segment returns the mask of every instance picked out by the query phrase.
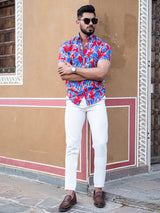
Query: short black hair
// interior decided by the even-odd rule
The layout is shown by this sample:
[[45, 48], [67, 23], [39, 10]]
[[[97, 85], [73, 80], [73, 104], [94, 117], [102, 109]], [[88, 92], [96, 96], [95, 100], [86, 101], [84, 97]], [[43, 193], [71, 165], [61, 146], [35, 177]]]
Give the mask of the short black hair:
[[90, 5], [86, 5], [81, 7], [77, 10], [77, 18], [79, 18], [83, 16], [83, 13], [87, 12], [90, 13], [94, 13], [95, 17], [96, 15], [94, 6]]

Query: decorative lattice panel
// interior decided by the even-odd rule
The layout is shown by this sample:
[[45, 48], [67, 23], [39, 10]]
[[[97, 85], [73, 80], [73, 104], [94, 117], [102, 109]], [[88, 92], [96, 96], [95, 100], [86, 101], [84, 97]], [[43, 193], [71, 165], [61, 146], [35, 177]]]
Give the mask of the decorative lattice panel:
[[[15, 41], [14, 45], [10, 46], [4, 50], [7, 53], [9, 53], [9, 56], [6, 56], [5, 60], [2, 62], [6, 64], [6, 68], [1, 70], [0, 71], [0, 85], [22, 85], [23, 83], [23, 0], [15, 0], [15, 15], [14, 19], [15, 25], [15, 31], [16, 32], [11, 32], [10, 37], [13, 36], [13, 33], [15, 34]], [[1, 6], [5, 6], [8, 2], [8, 4], [13, 2], [13, 0], [9, 1], [5, 1], [1, 2], [4, 4]], [[0, 33], [2, 33], [3, 29], [0, 29]], [[11, 26], [10, 30], [13, 31], [13, 30]], [[10, 65], [10, 68], [7, 69], [7, 65], [9, 67]], [[14, 71], [13, 66], [14, 64], [15, 69]], [[6, 22], [6, 26], [8, 23], [9, 22]], [[10, 19], [13, 18], [13, 17], [8, 18]], [[13, 49], [15, 46], [15, 50]], [[14, 21], [12, 20], [11, 20], [12, 22]], [[9, 45], [9, 44], [10, 43], [6, 44]], [[14, 52], [15, 56], [13, 54]], [[10, 61], [9, 59], [10, 56]], [[11, 50], [12, 48], [12, 52]], [[13, 61], [14, 59], [14, 63]]]
[[147, 163], [147, 141], [148, 143], [147, 134], [147, 111], [148, 83], [148, 13], [148, 7], [149, 3], [148, 0], [139, 0], [139, 25], [138, 46], [138, 85], [137, 112], [138, 110], [137, 117], [137, 165], [139, 166], [146, 165]]

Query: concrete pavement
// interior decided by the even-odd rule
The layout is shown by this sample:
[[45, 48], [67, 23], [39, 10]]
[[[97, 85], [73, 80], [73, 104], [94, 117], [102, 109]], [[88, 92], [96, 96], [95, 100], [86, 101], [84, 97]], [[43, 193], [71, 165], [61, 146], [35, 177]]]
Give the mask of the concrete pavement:
[[120, 204], [127, 205], [135, 207], [139, 207], [145, 209], [160, 212], [160, 171], [154, 172], [152, 171], [151, 173], [147, 174], [143, 174], [127, 178], [106, 183], [105, 186], [104, 190], [106, 194], [106, 198], [111, 201], [113, 201]]
[[[58, 207], [60, 203], [63, 199], [65, 194], [65, 191], [52, 185], [32, 180], [25, 178], [9, 175], [1, 173], [0, 176], [0, 213], [45, 213], [58, 212]], [[100, 213], [98, 212], [107, 213], [143, 213], [160, 212], [155, 210], [153, 211], [149, 211], [145, 209], [141, 209], [135, 205], [132, 207], [127, 206], [120, 203], [116, 203], [111, 201], [111, 197], [109, 198], [110, 200], [106, 202], [106, 207], [102, 209], [97, 209], [99, 208], [94, 207], [92, 198], [93, 197], [78, 193], [77, 194], [78, 203], [68, 212], [83, 213]], [[111, 183], [108, 184], [108, 190], [115, 193], [115, 191], [117, 184], [115, 185], [115, 182], [111, 182], [116, 186], [112, 190]], [[117, 189], [120, 190], [120, 188]]]

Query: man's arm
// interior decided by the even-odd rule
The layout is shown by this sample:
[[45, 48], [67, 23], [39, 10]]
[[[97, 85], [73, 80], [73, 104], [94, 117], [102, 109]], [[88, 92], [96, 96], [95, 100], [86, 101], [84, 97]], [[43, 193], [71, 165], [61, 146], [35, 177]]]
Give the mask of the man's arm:
[[90, 80], [103, 81], [105, 78], [109, 70], [110, 66], [110, 61], [108, 60], [103, 59], [99, 61], [98, 60], [97, 67], [93, 68], [77, 68], [76, 73]]
[[[75, 73], [70, 72], [72, 73], [70, 74], [65, 74], [61, 75], [61, 79], [63, 80], [72, 81], [81, 81], [86, 80], [86, 78], [82, 76]], [[59, 62], [58, 65], [58, 72], [60, 72], [62, 68], [62, 67], [67, 66], [70, 70], [72, 66], [70, 65], [72, 64], [70, 64], [66, 62], [67, 63], [63, 62]]]
[[62, 81], [63, 80], [72, 81], [82, 81], [87, 79], [85, 78], [84, 77], [77, 74], [72, 73], [70, 74], [65, 74], [61, 76]]
[[[103, 60], [99, 60], [97, 64], [97, 67], [93, 68], [81, 68], [77, 67], [76, 74], [77, 75], [78, 75], [88, 80], [90, 80], [103, 81], [105, 78], [107, 73], [108, 73], [110, 66], [110, 62], [109, 60], [101, 59]], [[59, 73], [61, 77], [64, 75], [69, 75], [73, 74], [71, 70], [71, 65], [67, 63], [64, 64], [59, 66]]]

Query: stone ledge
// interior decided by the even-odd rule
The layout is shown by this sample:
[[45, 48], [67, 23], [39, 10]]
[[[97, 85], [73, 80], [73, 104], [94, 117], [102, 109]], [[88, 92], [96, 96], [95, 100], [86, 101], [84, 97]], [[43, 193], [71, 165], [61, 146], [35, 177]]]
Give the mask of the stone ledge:
[[[40, 173], [27, 170], [16, 168], [15, 167], [3, 166], [0, 165], [0, 173], [6, 174], [9, 175], [19, 176], [25, 178], [26, 178], [37, 181], [53, 185], [57, 187], [65, 188], [64, 187], [64, 178], [62, 177], [53, 176], [48, 174]], [[77, 184], [76, 191], [79, 192], [86, 194], [88, 193], [88, 183], [77, 182]]]
[[[131, 177], [136, 175], [148, 173], [149, 171], [149, 167], [147, 166], [143, 166], [139, 167], [133, 167], [120, 169], [113, 171], [107, 171], [106, 174], [106, 182], [107, 182], [120, 179], [125, 178]], [[92, 186], [93, 184], [93, 176], [90, 176], [89, 179], [89, 186]]]

